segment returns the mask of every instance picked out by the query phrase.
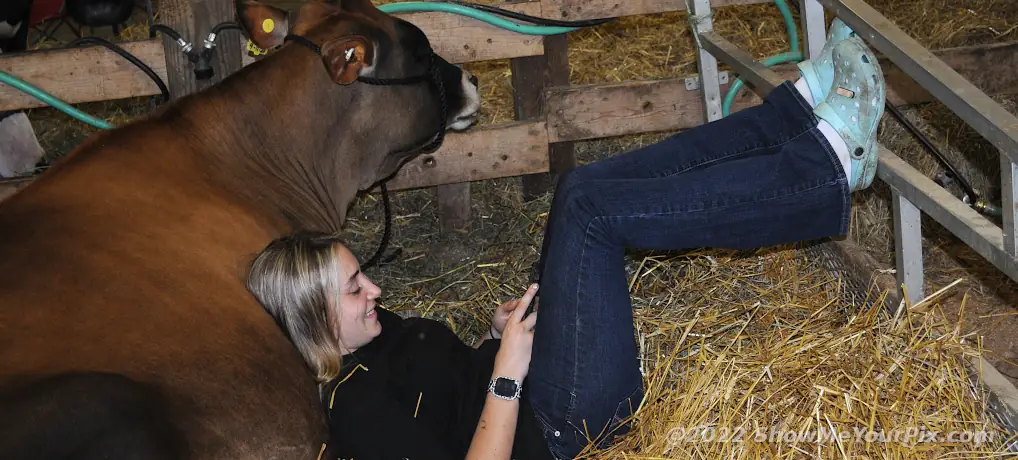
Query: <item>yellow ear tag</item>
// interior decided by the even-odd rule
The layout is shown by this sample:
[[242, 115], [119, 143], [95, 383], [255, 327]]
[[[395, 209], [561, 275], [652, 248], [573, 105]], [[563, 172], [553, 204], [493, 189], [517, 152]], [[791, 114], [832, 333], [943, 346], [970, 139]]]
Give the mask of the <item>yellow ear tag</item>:
[[265, 19], [262, 23], [262, 28], [265, 33], [271, 33], [274, 29], [274, 25], [275, 27], [274, 21], [271, 19]]
[[247, 42], [247, 49], [250, 53], [250, 54], [255, 56], [268, 54], [268, 50], [260, 48], [256, 45], [249, 39]]

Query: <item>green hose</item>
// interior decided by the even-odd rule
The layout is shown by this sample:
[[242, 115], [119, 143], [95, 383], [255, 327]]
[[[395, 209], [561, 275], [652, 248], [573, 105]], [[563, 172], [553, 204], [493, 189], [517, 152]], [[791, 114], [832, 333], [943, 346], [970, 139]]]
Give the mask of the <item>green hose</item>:
[[[786, 28], [790, 41], [790, 51], [764, 59], [761, 63], [767, 67], [787, 63], [797, 63], [803, 60], [803, 55], [800, 50], [799, 40], [797, 27], [785, 0], [775, 0], [776, 5], [782, 14]], [[735, 98], [739, 91], [744, 85], [743, 81], [740, 77], [731, 86], [723, 102], [722, 109], [723, 116], [728, 116]]]
[[503, 29], [527, 35], [557, 35], [579, 30], [579, 27], [564, 27], [528, 25], [516, 23], [486, 12], [461, 5], [438, 2], [402, 2], [382, 5], [378, 7], [381, 11], [392, 14], [416, 12], [443, 12], [462, 15], [490, 24]]
[[79, 120], [101, 129], [111, 129], [115, 126], [104, 121], [95, 118], [78, 110], [69, 104], [36, 87], [21, 80], [3, 71], [0, 71], [0, 82], [7, 84], [28, 94], [39, 99], [48, 104]]

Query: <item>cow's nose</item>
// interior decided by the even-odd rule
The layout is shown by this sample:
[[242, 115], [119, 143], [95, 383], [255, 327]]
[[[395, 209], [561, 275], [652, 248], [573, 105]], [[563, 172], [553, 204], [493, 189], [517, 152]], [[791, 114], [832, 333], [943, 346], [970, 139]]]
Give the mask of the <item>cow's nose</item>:
[[476, 75], [470, 74], [469, 76], [469, 80], [475, 87], [478, 86], [478, 79]]

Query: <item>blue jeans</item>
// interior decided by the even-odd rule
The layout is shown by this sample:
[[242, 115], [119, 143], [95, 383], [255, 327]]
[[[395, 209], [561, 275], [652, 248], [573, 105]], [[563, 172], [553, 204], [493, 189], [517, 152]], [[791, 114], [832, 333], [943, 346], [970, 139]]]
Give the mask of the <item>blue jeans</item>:
[[763, 103], [649, 146], [571, 170], [560, 178], [551, 209], [541, 256], [537, 266], [541, 286], [533, 353], [526, 391], [552, 451], [558, 458], [572, 458], [591, 440], [602, 444], [629, 428], [619, 424], [639, 406], [643, 393], [627, 278], [624, 269], [624, 249], [671, 250], [706, 248], [750, 249], [844, 235], [848, 231], [851, 201], [847, 178], [830, 143], [821, 135], [811, 108], [788, 81], [767, 96]]

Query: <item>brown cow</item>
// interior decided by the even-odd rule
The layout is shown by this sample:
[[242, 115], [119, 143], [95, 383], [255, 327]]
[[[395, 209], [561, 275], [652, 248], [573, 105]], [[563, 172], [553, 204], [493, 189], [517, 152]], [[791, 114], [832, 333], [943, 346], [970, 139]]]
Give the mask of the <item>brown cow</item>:
[[[314, 383], [301, 358], [243, 286], [247, 262], [274, 237], [297, 228], [337, 231], [355, 195], [388, 177], [445, 129], [464, 129], [474, 122], [479, 105], [475, 78], [433, 55], [427, 38], [417, 27], [378, 11], [368, 0], [306, 3], [292, 22], [283, 11], [251, 1], [238, 0], [237, 10], [249, 36], [262, 48], [282, 47], [206, 91], [182, 98], [147, 118], [94, 136], [24, 189], [0, 204], [0, 458], [61, 458], [72, 450], [80, 458], [256, 458], [260, 459], [315, 458], [325, 438], [325, 422]], [[433, 62], [441, 81], [387, 80], [430, 75]], [[288, 32], [308, 39], [283, 41]]]

